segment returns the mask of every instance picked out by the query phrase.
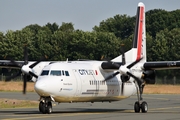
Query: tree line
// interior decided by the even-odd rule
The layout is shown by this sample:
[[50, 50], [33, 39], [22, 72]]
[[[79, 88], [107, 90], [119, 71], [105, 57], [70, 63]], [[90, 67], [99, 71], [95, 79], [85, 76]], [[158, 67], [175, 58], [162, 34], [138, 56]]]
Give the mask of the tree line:
[[[63, 22], [60, 26], [56, 23], [48, 23], [43, 26], [36, 24], [32, 24], [24, 27], [23, 29], [14, 31], [10, 30], [5, 32], [0, 32], [0, 60], [11, 58], [15, 60], [24, 60], [23, 47], [26, 45], [28, 48], [28, 56], [29, 60], [37, 60], [42, 57], [46, 55], [46, 60], [57, 61], [65, 60], [68, 58], [69, 60], [86, 59], [101, 60], [102, 56], [107, 59], [112, 59], [121, 54], [120, 50], [121, 44], [125, 44], [125, 51], [129, 50], [132, 46], [132, 41], [134, 34], [136, 16], [120, 15], [119, 14], [114, 16], [100, 22], [98, 26], [94, 26], [91, 31], [86, 31], [75, 29], [73, 23], [65, 23]], [[147, 51], [147, 61], [163, 61], [180, 60], [180, 10], [171, 11], [167, 11], [160, 9], [155, 9], [146, 12], [146, 29]], [[160, 78], [166, 75], [170, 77], [176, 76], [178, 79], [180, 70], [167, 70], [165, 71], [158, 71], [157, 74]]]

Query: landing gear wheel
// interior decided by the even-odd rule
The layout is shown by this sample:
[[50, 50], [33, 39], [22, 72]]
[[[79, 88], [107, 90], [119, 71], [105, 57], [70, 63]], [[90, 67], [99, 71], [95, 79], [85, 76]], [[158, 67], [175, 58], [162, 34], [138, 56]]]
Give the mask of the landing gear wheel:
[[48, 104], [46, 108], [46, 113], [51, 114], [52, 112], [52, 103], [50, 102], [48, 102]]
[[141, 107], [142, 113], [146, 113], [148, 110], [148, 106], [147, 102], [143, 101], [145, 102], [142, 102]]
[[42, 102], [41, 111], [43, 114], [46, 114], [46, 107], [45, 103]]
[[41, 101], [39, 104], [39, 110], [41, 113], [43, 108], [42, 107], [44, 103]]
[[134, 111], [137, 113], [141, 112], [140, 111], [140, 107], [141, 109], [139, 102], [137, 100], [134, 105]]

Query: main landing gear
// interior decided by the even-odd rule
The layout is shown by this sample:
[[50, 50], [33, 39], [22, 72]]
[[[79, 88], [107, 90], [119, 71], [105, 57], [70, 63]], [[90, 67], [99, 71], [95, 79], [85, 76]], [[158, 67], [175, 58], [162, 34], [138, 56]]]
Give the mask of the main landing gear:
[[48, 113], [48, 114], [52, 113], [52, 104], [50, 100], [49, 102], [49, 99], [44, 98], [44, 99], [40, 101], [39, 106], [39, 111], [44, 114]]
[[135, 81], [135, 84], [137, 89], [137, 93], [138, 101], [135, 102], [134, 106], [134, 110], [137, 114], [138, 113], [141, 111], [142, 113], [146, 113], [148, 110], [148, 105], [146, 101], [143, 101], [142, 95], [143, 91], [143, 89], [145, 85], [144, 83], [138, 82]]

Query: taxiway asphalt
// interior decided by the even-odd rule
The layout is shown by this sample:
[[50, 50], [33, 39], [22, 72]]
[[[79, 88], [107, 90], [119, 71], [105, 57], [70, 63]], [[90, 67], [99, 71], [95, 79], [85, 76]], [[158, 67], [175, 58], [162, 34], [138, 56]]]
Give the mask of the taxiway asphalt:
[[[173, 120], [180, 120], [180, 96], [179, 94], [175, 95], [165, 94], [146, 94], [148, 95], [143, 95], [144, 100], [148, 103], [148, 109], [149, 109], [147, 113], [134, 113], [134, 102], [137, 101], [137, 97], [133, 96], [127, 99], [122, 100], [122, 101], [107, 103], [108, 102], [100, 103], [64, 103], [58, 104], [56, 102], [54, 107], [53, 105], [53, 113], [51, 114], [41, 114], [38, 110], [38, 108], [20, 108], [4, 109], [0, 108], [0, 120], [42, 120], [50, 120], [48, 119], [55, 120], [65, 119], [68, 120], [121, 120]], [[37, 94], [32, 92], [28, 93], [24, 95], [20, 92], [0, 92], [0, 98], [5, 98], [27, 100], [38, 100], [39, 98]]]

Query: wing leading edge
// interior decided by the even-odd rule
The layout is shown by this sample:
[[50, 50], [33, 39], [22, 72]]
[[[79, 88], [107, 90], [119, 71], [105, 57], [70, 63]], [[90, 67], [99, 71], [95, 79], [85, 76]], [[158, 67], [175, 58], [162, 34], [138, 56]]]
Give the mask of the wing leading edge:
[[[22, 66], [23, 66], [24, 62], [25, 61], [16, 61], [17, 64], [16, 66], [15, 63], [14, 65], [11, 61], [10, 63], [10, 60], [0, 60], [0, 68], [10, 68], [19, 69], [19, 67], [20, 66]], [[18, 65], [20, 65], [18, 67], [17, 65]]]
[[180, 61], [158, 61], [154, 62], [146, 62], [143, 64], [143, 68], [147, 70], [151, 70], [149, 69], [154, 70], [159, 70], [174, 69], [180, 69]]

